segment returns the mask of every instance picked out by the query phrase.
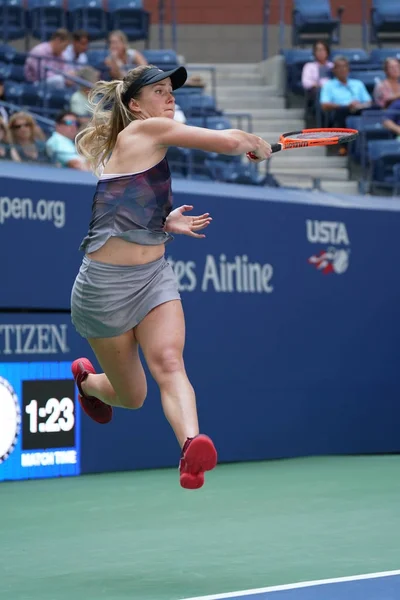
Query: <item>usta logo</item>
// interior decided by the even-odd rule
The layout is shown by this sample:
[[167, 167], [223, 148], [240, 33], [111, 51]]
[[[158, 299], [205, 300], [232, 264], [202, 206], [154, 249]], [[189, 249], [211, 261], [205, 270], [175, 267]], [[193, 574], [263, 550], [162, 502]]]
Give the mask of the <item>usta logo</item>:
[[309, 263], [324, 274], [336, 273], [337, 274], [342, 274], [347, 271], [349, 264], [349, 258], [350, 252], [349, 248], [337, 248], [336, 245], [344, 245], [348, 247], [350, 243], [346, 225], [342, 222], [307, 220], [306, 224], [307, 238], [310, 243], [314, 243], [331, 244], [307, 259]]

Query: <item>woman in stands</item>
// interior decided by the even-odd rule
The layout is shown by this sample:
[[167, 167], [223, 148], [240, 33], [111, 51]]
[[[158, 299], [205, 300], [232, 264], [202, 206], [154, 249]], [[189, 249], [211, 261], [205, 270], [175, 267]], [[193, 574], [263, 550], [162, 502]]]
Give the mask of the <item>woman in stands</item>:
[[22, 111], [13, 114], [10, 118], [8, 123], [9, 127], [11, 142], [11, 149], [13, 160], [20, 162], [48, 163], [49, 161], [46, 151], [45, 139], [45, 135], [32, 116], [28, 113]]
[[172, 210], [171, 177], [165, 154], [171, 145], [231, 155], [254, 152], [256, 162], [270, 158], [271, 146], [257, 136], [238, 130], [212, 130], [188, 126], [174, 120], [174, 91], [185, 83], [188, 74], [183, 66], [166, 73], [153, 66], [142, 66], [131, 70], [122, 81], [99, 82], [89, 96], [93, 112], [92, 120], [77, 136], [77, 150], [89, 161], [97, 175], [102, 171], [94, 197], [89, 230], [81, 245], [85, 255], [73, 287], [71, 301], [72, 320], [78, 332], [88, 340], [104, 372], [97, 375], [89, 359], [81, 358], [73, 362], [72, 368], [83, 410], [99, 424], [111, 421], [114, 406], [138, 410], [143, 404], [148, 389], [138, 350], [140, 345], [147, 364], [160, 389], [163, 409], [181, 447], [180, 482], [183, 488], [198, 489], [204, 484], [204, 472], [213, 469], [217, 460], [216, 448], [210, 438], [199, 433], [195, 393], [185, 371], [183, 356], [185, 333], [184, 317], [176, 278], [171, 267], [164, 257], [166, 243], [171, 241], [173, 234], [183, 234], [199, 239], [206, 237], [200, 232], [210, 224], [211, 219], [208, 213], [193, 217], [183, 214], [194, 207], [185, 205]]
[[122, 79], [128, 72], [130, 70], [136, 66], [147, 65], [147, 61], [143, 54], [133, 48], [129, 48], [128, 39], [125, 33], [119, 30], [114, 30], [109, 35], [109, 48], [110, 54], [104, 61], [109, 70], [111, 79]]
[[386, 75], [386, 79], [377, 83], [373, 92], [373, 97], [376, 104], [382, 108], [386, 108], [390, 106], [392, 102], [400, 99], [400, 61], [395, 57], [390, 57], [385, 60], [384, 65], [384, 71]]
[[314, 61], [307, 62], [303, 67], [301, 79], [305, 94], [305, 118], [307, 127], [315, 127], [315, 118], [316, 102], [320, 88], [331, 78], [333, 64], [329, 59], [330, 49], [327, 43], [321, 39], [313, 43], [313, 49]]

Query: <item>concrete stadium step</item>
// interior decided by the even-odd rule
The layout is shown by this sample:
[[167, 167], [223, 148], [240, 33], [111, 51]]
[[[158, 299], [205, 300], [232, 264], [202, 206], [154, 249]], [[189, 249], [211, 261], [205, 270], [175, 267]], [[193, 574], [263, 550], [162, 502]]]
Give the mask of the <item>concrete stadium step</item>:
[[[321, 192], [325, 192], [334, 194], [357, 195], [358, 191], [357, 182], [351, 181], [337, 181], [323, 180], [321, 183]], [[301, 179], [283, 175], [274, 175], [281, 186], [288, 187], [295, 187], [301, 189], [309, 189], [313, 187], [313, 180], [309, 176]], [[319, 193], [318, 189], [313, 189], [311, 193]]]
[[276, 97], [275, 89], [271, 86], [264, 85], [238, 86], [234, 85], [221, 88], [217, 84], [217, 97], [226, 98], [231, 98], [233, 94], [237, 98], [243, 98], [245, 102], [252, 98], [259, 98], [263, 100], [270, 97]]
[[199, 68], [215, 68], [219, 72], [233, 72], [239, 75], [252, 74], [260, 74], [260, 63], [202, 63], [190, 62], [185, 65], [189, 72], [192, 67]]
[[336, 194], [340, 194], [359, 195], [358, 182], [356, 181], [349, 181], [345, 182], [339, 181], [332, 181], [324, 180], [321, 184], [322, 190], [331, 193]]
[[[274, 119], [269, 120], [263, 119], [258, 119], [254, 117], [254, 111], [250, 111], [253, 116], [252, 122], [253, 124], [253, 132], [259, 135], [257, 132], [261, 130], [267, 130], [270, 132], [275, 132], [275, 136], [287, 132], [300, 130], [304, 128], [304, 122], [300, 120], [291, 119], [283, 120]], [[245, 112], [241, 110], [237, 112]]]
[[[272, 118], [282, 118], [279, 112], [285, 110], [284, 99], [275, 96], [255, 97], [249, 96], [245, 99], [241, 97], [237, 97], [233, 91], [229, 96], [223, 96], [219, 93], [216, 97], [218, 105], [222, 106], [228, 110], [236, 109], [237, 108], [244, 112], [244, 107], [247, 107], [247, 112], [261, 111], [270, 110], [275, 112], [270, 112], [269, 115]], [[295, 118], [303, 118], [304, 111], [295, 113]], [[264, 112], [263, 117], [268, 116], [268, 114]]]
[[216, 68], [218, 72], [232, 72], [242, 76], [250, 73], [256, 73], [260, 74], [260, 63], [213, 63]]
[[[230, 98], [222, 98], [218, 95], [216, 99], [217, 106], [224, 110], [242, 112], [253, 112], [256, 110], [271, 111], [265, 113], [266, 117], [277, 118], [281, 111], [285, 110], [283, 98], [275, 97], [267, 97], [263, 100], [257, 99], [246, 101], [246, 102], [241, 99], [236, 99], [233, 94]], [[298, 114], [299, 113], [294, 113], [296, 119]], [[245, 110], [244, 107], [248, 107]]]
[[347, 169], [337, 168], [331, 168], [327, 167], [321, 168], [317, 166], [310, 165], [307, 170], [299, 168], [276, 166], [271, 165], [270, 171], [273, 176], [282, 176], [286, 175], [292, 177], [292, 185], [296, 185], [306, 177], [317, 178], [322, 180], [345, 181], [349, 181], [349, 174]]
[[303, 149], [281, 152], [280, 152], [273, 155], [271, 159], [271, 170], [276, 167], [289, 168], [301, 168], [306, 173], [311, 164], [313, 169], [318, 168], [324, 169], [325, 168], [347, 168], [347, 161], [345, 157], [327, 156], [326, 155], [309, 157], [311, 155], [305, 156], [303, 154]]

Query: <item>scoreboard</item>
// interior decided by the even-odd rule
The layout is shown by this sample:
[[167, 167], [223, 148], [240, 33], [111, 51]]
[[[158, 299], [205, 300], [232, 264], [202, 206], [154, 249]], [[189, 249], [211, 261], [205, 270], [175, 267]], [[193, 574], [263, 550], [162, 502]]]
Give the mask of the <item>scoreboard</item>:
[[12, 480], [76, 475], [80, 474], [80, 414], [74, 381], [71, 374], [70, 362], [15, 362], [0, 363], [0, 480]]

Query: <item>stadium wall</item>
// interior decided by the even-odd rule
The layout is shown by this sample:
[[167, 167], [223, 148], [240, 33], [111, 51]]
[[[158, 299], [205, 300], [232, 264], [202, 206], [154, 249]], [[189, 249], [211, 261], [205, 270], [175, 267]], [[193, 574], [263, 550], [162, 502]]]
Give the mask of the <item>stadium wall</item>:
[[[178, 277], [187, 323], [186, 366], [197, 393], [202, 430], [214, 436], [221, 462], [283, 458], [307, 455], [381, 453], [400, 451], [398, 385], [400, 322], [398, 317], [400, 289], [396, 268], [399, 257], [400, 203], [392, 199], [331, 196], [327, 194], [176, 180], [173, 186], [176, 205], [193, 203], [196, 214], [209, 210], [214, 218], [205, 240], [178, 238], [165, 249]], [[0, 163], [0, 251], [2, 258], [0, 302], [0, 377], [12, 383], [21, 406], [23, 428], [31, 428], [16, 440], [8, 463], [27, 447], [40, 453], [46, 447], [46, 427], [39, 424], [34, 431], [26, 413], [32, 399], [24, 397], [24, 373], [41, 364], [42, 379], [67, 379], [68, 364], [79, 355], [93, 356], [86, 342], [75, 333], [68, 312], [71, 287], [82, 258], [77, 248], [88, 227], [95, 181], [90, 174]], [[157, 389], [150, 379], [148, 398], [142, 411], [118, 411], [109, 426], [98, 426], [83, 415], [79, 415], [79, 472], [86, 473], [177, 466], [178, 449], [172, 433], [163, 416]]]

